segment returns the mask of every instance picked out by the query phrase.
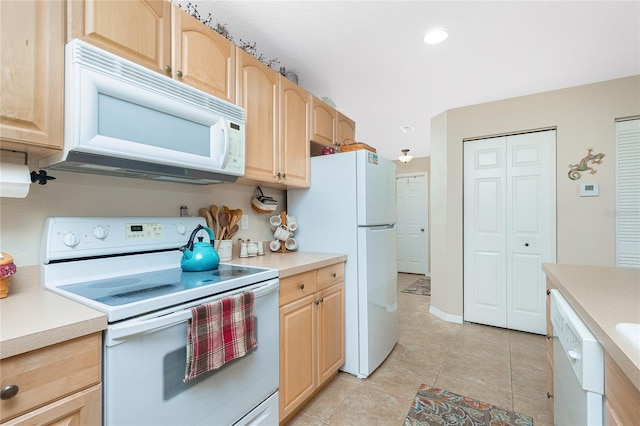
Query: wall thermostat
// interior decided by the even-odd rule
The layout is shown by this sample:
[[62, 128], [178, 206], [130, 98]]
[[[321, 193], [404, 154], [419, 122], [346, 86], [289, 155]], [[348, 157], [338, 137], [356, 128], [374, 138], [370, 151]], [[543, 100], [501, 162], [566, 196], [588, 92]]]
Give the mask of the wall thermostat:
[[580, 196], [583, 197], [588, 197], [597, 196], [599, 195], [599, 191], [598, 184], [581, 184], [580, 189]]

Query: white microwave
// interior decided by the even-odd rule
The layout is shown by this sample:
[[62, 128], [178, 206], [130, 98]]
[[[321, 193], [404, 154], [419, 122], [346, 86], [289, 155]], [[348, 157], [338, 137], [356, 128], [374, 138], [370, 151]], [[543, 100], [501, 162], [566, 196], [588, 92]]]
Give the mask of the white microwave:
[[79, 40], [73, 40], [65, 46], [65, 104], [64, 149], [62, 153], [40, 160], [40, 167], [51, 169], [198, 184], [232, 182], [244, 174], [245, 142], [245, 122], [244, 109]]

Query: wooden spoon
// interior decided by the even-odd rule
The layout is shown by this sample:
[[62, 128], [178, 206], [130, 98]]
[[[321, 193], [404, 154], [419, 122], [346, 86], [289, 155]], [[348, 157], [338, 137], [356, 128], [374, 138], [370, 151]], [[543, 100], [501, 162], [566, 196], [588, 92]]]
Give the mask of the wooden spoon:
[[232, 226], [231, 226], [227, 232], [226, 239], [232, 239], [234, 235], [238, 232], [239, 228], [240, 227], [236, 224]]
[[226, 230], [229, 225], [231, 217], [229, 212], [228, 211], [224, 211], [224, 209], [220, 209], [218, 212], [218, 226], [222, 227], [222, 231], [220, 233], [218, 237], [219, 242], [220, 241], [224, 238], [224, 234]]
[[200, 208], [199, 211], [199, 216], [204, 217], [208, 228], [212, 229], [213, 225], [213, 218], [210, 213], [208, 209], [204, 208]]

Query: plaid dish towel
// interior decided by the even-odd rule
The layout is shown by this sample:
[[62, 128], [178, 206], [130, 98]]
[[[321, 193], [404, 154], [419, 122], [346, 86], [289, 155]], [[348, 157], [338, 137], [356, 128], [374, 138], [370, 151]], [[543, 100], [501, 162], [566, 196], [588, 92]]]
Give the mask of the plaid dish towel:
[[219, 368], [229, 361], [242, 357], [258, 346], [255, 334], [253, 309], [254, 297], [253, 291], [249, 291], [191, 308], [192, 314], [187, 333], [187, 359], [184, 383], [206, 372]]

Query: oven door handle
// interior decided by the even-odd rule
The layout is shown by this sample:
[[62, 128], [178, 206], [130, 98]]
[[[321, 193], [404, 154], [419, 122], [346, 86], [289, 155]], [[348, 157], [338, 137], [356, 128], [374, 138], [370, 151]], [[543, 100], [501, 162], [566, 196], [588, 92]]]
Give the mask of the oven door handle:
[[[228, 293], [186, 305], [182, 310], [157, 317], [135, 319], [110, 326], [107, 330], [105, 338], [105, 342], [107, 346], [114, 346], [134, 335], [158, 331], [182, 322], [188, 321], [192, 316], [190, 308], [201, 304], [210, 302], [232, 294]], [[253, 288], [255, 300], [278, 289], [279, 287], [279, 281], [274, 279], [261, 286]]]

